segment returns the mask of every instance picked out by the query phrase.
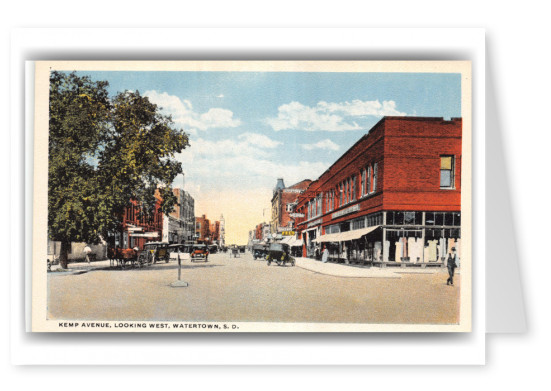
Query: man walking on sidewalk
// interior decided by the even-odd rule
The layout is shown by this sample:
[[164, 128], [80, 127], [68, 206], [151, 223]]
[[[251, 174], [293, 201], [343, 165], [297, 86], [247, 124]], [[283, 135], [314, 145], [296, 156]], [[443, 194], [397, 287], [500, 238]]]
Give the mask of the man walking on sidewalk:
[[88, 264], [90, 264], [90, 259], [89, 255], [92, 251], [90, 247], [87, 245], [86, 245], [83, 251], [85, 255], [85, 259]]
[[452, 252], [448, 257], [447, 265], [449, 276], [447, 280], [447, 285], [453, 285], [453, 280], [455, 268], [457, 267], [457, 256], [455, 247], [452, 247]]

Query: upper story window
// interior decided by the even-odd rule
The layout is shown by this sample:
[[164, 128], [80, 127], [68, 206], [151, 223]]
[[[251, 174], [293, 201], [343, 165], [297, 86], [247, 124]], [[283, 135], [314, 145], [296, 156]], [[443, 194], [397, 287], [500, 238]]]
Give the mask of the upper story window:
[[367, 175], [366, 186], [367, 186], [366, 190], [366, 194], [370, 194], [372, 192], [371, 188], [372, 184], [372, 168], [370, 165], [367, 169]]
[[440, 158], [440, 188], [445, 188], [450, 189], [454, 188], [454, 156], [442, 155]]
[[317, 198], [317, 213], [316, 215], [318, 216], [322, 214], [322, 205], [323, 193], [319, 193], [319, 194]]
[[378, 170], [378, 163], [374, 163], [373, 168], [373, 179], [372, 188], [372, 192], [376, 192], [377, 188]]
[[365, 168], [361, 170], [360, 177], [360, 197], [364, 195], [365, 195], [365, 190], [366, 184], [365, 186], [366, 180], [366, 170]]

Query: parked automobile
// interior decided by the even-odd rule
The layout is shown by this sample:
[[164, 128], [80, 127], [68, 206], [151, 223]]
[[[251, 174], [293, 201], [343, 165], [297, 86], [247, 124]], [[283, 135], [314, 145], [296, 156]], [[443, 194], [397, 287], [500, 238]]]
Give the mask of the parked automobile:
[[204, 244], [196, 244], [194, 245], [193, 246], [193, 250], [191, 254], [191, 262], [193, 262], [197, 260], [203, 260], [208, 263], [208, 258], [209, 252], [208, 247]]
[[192, 245], [186, 244], [173, 244], [168, 246], [168, 248], [170, 259], [171, 260], [177, 261], [178, 259], [178, 255], [179, 253], [180, 257], [181, 262], [186, 261], [190, 261], [191, 259], [191, 253], [193, 249]]
[[148, 263], [154, 263], [163, 261], [167, 263], [169, 262], [170, 258], [168, 250], [169, 243], [165, 242], [149, 242], [144, 245], [144, 249], [140, 253], [140, 257], [143, 251], [148, 255]]
[[286, 263], [290, 263], [293, 267], [295, 264], [295, 260], [290, 254], [290, 249], [288, 245], [280, 243], [271, 243], [269, 246], [267, 255], [266, 256], [268, 267], [273, 261], [279, 266], [285, 266]]
[[254, 260], [259, 259], [266, 259], [266, 256], [268, 252], [268, 248], [266, 245], [258, 244], [254, 244], [252, 247], [252, 252]]

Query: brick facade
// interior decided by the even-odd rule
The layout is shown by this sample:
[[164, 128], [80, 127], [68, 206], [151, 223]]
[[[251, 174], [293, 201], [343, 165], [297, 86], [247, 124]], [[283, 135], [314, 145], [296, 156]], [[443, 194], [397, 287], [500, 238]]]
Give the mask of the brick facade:
[[[403, 117], [385, 117], [380, 121], [308, 187], [300, 198], [295, 210], [306, 215], [296, 221], [300, 237], [304, 240], [303, 255], [312, 255], [319, 251], [322, 243], [333, 246], [338, 241], [338, 248], [333, 248], [337, 258], [342, 257], [343, 249], [346, 258], [350, 258], [350, 252], [354, 252], [356, 258], [373, 261], [383, 261], [394, 260], [423, 263], [428, 260], [442, 262], [445, 255], [460, 240], [461, 182], [461, 161], [462, 120], [458, 117], [446, 122], [441, 118]], [[362, 229], [369, 233], [358, 238], [353, 235], [338, 235], [343, 232], [352, 231]]]
[[274, 234], [293, 227], [294, 220], [288, 215], [292, 212], [300, 194], [309, 186], [312, 181], [307, 179], [297, 183], [289, 187], [285, 187], [284, 184], [283, 179], [280, 178], [273, 193], [272, 204], [272, 211], [271, 232]]

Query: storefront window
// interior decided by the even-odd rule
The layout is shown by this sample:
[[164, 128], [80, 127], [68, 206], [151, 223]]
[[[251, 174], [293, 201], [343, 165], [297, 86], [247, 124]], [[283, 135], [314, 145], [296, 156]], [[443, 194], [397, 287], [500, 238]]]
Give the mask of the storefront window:
[[353, 228], [354, 230], [359, 229], [365, 228], [365, 219], [363, 218], [359, 219], [357, 219], [353, 221]]
[[444, 214], [440, 212], [436, 212], [438, 213], [435, 213], [435, 225], [442, 226], [444, 222], [443, 215]]
[[427, 212], [425, 216], [425, 225], [434, 225], [435, 221], [434, 213], [432, 212]]
[[404, 223], [404, 212], [394, 212], [394, 224], [397, 225], [403, 225]]
[[454, 224], [452, 225], [459, 226], [461, 225], [461, 214], [459, 213], [453, 213], [454, 217]]

